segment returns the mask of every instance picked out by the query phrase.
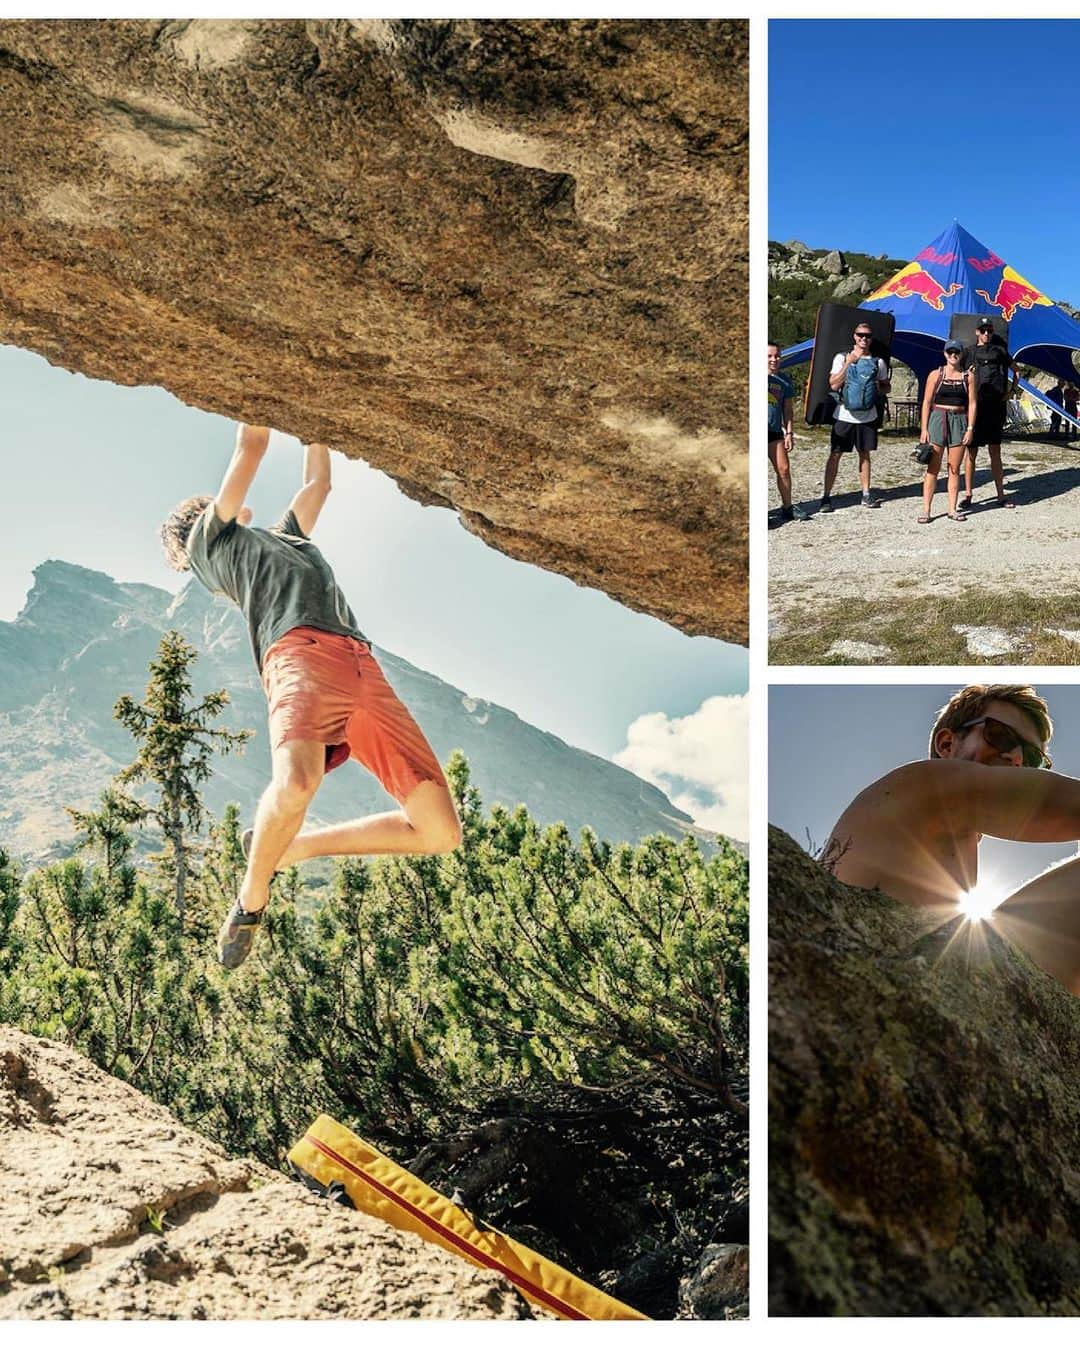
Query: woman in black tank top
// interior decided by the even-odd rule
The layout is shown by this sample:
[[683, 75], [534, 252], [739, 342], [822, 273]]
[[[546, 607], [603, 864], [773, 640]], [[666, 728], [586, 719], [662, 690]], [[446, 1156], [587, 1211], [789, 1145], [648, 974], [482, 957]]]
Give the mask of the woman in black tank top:
[[945, 349], [945, 365], [929, 375], [923, 400], [921, 440], [932, 444], [932, 454], [925, 471], [923, 486], [923, 513], [917, 518], [920, 524], [929, 524], [932, 518], [931, 509], [943, 455], [948, 451], [948, 516], [953, 521], [966, 521], [967, 514], [958, 508], [960, 473], [965, 451], [970, 442], [975, 412], [976, 387], [962, 367], [963, 347], [957, 342], [949, 341]]

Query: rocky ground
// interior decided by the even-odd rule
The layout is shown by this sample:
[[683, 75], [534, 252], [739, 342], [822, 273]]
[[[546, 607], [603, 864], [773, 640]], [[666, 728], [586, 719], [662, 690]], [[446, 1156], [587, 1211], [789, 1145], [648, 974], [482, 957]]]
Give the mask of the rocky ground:
[[926, 914], [873, 892], [842, 886], [784, 833], [773, 829], [769, 849], [769, 1135], [770, 1310], [773, 1315], [832, 1316], [1080, 1315], [1080, 1093], [1076, 1072], [1080, 1002], [985, 924], [927, 921]]
[[418, 1238], [318, 1198], [253, 1160], [230, 1158], [212, 1142], [177, 1123], [170, 1113], [59, 1044], [0, 1027], [0, 1318], [371, 1319], [432, 1318], [516, 1320], [533, 1316], [518, 1292], [500, 1278], [472, 1267]]
[[[770, 659], [777, 663], [891, 664], [1014, 663], [1077, 664], [1080, 660], [1080, 599], [1077, 595], [1077, 542], [1080, 535], [1080, 445], [1046, 437], [1007, 441], [1003, 448], [1007, 490], [1015, 510], [999, 510], [985, 450], [980, 453], [973, 510], [965, 524], [949, 521], [942, 475], [929, 527], [915, 523], [921, 511], [921, 471], [909, 456], [918, 434], [884, 436], [873, 460], [874, 486], [884, 500], [879, 510], [859, 506], [854, 465], [843, 464], [834, 497], [838, 508], [832, 515], [816, 515], [828, 442], [824, 429], [797, 428], [792, 464], [794, 499], [812, 513], [809, 521], [783, 524], [770, 514], [769, 553]], [[770, 471], [770, 512], [780, 505]]]

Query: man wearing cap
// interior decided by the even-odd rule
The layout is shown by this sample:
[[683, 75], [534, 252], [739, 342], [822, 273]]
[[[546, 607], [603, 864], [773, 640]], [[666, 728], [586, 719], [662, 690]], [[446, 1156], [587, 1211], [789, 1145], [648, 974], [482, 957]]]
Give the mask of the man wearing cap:
[[[1007, 410], [1007, 398], [1018, 390], [1019, 371], [1001, 336], [996, 334], [993, 319], [983, 317], [976, 328], [976, 344], [965, 351], [965, 364], [973, 374], [977, 404], [973, 433], [968, 447], [965, 465], [965, 495], [960, 504], [963, 510], [972, 506], [975, 465], [980, 445], [987, 445], [997, 494], [997, 505], [1011, 510], [1015, 504], [1006, 498], [1001, 455], [1001, 443]], [[1012, 386], [1009, 390], [1009, 368], [1012, 372]]]
[[833, 358], [829, 382], [830, 389], [840, 396], [831, 435], [830, 452], [825, 468], [823, 493], [819, 511], [825, 513], [834, 511], [831, 496], [842, 454], [855, 449], [858, 454], [862, 506], [872, 508], [880, 507], [880, 499], [871, 494], [870, 452], [876, 449], [880, 401], [889, 392], [891, 371], [885, 361], [871, 355], [873, 333], [866, 321], [860, 321], [854, 330], [852, 351], [839, 353]]

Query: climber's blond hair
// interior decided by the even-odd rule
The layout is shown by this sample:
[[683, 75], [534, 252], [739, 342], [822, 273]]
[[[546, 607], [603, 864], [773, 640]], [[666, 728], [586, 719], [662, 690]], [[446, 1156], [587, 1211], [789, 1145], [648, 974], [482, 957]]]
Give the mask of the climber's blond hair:
[[929, 758], [941, 758], [936, 748], [936, 739], [939, 732], [946, 729], [955, 731], [964, 725], [982, 716], [987, 706], [996, 700], [1011, 703], [1030, 717], [1036, 726], [1043, 746], [1048, 744], [1054, 731], [1046, 701], [1030, 686], [1002, 684], [981, 685], [977, 684], [960, 689], [940, 711], [930, 734]]

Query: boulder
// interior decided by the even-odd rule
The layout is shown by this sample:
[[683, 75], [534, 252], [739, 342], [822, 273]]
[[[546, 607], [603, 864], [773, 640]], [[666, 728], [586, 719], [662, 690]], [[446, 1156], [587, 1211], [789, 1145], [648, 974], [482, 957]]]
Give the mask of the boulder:
[[843, 257], [839, 250], [831, 250], [826, 254], [814, 260], [814, 266], [829, 275], [836, 276], [842, 276], [846, 268]]
[[510, 556], [556, 571], [689, 632], [745, 642], [747, 630], [747, 23], [741, 20], [0, 20], [0, 121], [14, 133], [0, 139], [0, 341], [35, 350], [53, 363], [123, 385], [162, 385], [189, 404], [325, 442], [386, 472], [415, 500], [454, 509], [467, 529]]
[[1080, 1313], [1080, 1080], [1075, 1072], [1080, 1034], [1080, 1002], [989, 928], [957, 918], [935, 929], [925, 913], [882, 895], [843, 886], [783, 833], [773, 829], [769, 854], [769, 1140], [770, 1312], [774, 1315], [878, 1316], [1073, 1315]]
[[865, 295], [869, 293], [871, 288], [868, 277], [862, 272], [854, 272], [838, 281], [833, 290], [833, 299], [841, 299], [847, 296], [856, 295]]
[[251, 1159], [230, 1158], [214, 1143], [179, 1124], [169, 1112], [63, 1045], [0, 1026], [0, 1114], [4, 1183], [0, 1199], [0, 1318], [9, 1319], [362, 1319], [438, 1318], [520, 1320], [533, 1315], [509, 1282], [364, 1214], [333, 1205]]
[[749, 1282], [749, 1247], [742, 1244], [712, 1244], [705, 1249], [695, 1270], [681, 1282], [679, 1318], [726, 1320], [745, 1318], [748, 1314]]

